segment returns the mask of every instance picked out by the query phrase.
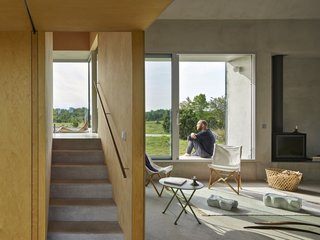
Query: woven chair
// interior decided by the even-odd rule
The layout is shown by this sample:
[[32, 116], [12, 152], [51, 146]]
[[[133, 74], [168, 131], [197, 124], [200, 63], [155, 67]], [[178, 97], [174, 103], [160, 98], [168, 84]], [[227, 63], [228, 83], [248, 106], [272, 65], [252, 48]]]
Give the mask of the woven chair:
[[[216, 183], [221, 181], [227, 184], [234, 192], [238, 194], [242, 188], [241, 178], [240, 163], [242, 150], [242, 146], [232, 146], [222, 145], [216, 144], [214, 153], [213, 158], [213, 163], [208, 165], [210, 172], [210, 176], [208, 186], [209, 189]], [[237, 184], [237, 189], [235, 189], [228, 181], [233, 177]]]
[[151, 182], [151, 184], [159, 197], [161, 197], [162, 194], [164, 189], [164, 185], [159, 192], [154, 182], [154, 177], [156, 176], [160, 178], [167, 177], [169, 177], [173, 168], [173, 166], [172, 165], [164, 167], [161, 167], [155, 164], [150, 157], [146, 154], [145, 155], [145, 161], [146, 177], [146, 181], [145, 186], [147, 187]]

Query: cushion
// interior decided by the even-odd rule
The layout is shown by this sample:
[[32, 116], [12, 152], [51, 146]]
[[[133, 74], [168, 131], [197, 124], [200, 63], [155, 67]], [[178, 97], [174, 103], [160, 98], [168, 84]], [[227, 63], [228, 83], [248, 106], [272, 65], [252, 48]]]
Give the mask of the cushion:
[[302, 199], [294, 197], [280, 195], [271, 193], [268, 193], [264, 195], [263, 200], [264, 204], [269, 207], [279, 208], [291, 211], [298, 211], [301, 209], [302, 205]]
[[214, 207], [221, 208], [221, 209], [230, 211], [231, 210], [237, 208], [238, 204], [239, 203], [235, 200], [231, 199], [227, 199], [217, 195], [211, 195], [207, 200], [207, 204], [212, 207]]

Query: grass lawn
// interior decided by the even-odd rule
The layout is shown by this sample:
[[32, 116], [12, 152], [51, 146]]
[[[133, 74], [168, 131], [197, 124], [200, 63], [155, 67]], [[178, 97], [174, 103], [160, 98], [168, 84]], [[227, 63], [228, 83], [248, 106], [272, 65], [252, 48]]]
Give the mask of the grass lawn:
[[[151, 136], [147, 136], [146, 139], [146, 151], [149, 155], [154, 156], [162, 156], [166, 157], [171, 156], [171, 140], [170, 136], [156, 136], [158, 137]], [[187, 146], [187, 141], [185, 140], [181, 140], [180, 138], [179, 143], [179, 154], [182, 155], [184, 154]]]
[[[171, 136], [167, 133], [165, 133], [162, 126], [162, 122], [148, 121], [146, 121], [146, 134], [155, 134], [155, 136], [146, 136], [146, 151], [149, 155], [153, 156], [162, 157], [170, 157], [171, 155]], [[225, 133], [223, 129], [217, 129], [212, 131], [218, 135], [217, 143], [224, 143], [224, 135]], [[187, 146], [187, 140], [183, 140], [179, 139], [179, 154], [182, 155], [184, 154]], [[156, 134], [160, 134], [157, 137]], [[160, 135], [163, 134], [165, 135]]]
[[162, 121], [157, 121], [159, 122], [153, 121], [146, 121], [146, 134], [167, 134], [169, 133], [165, 133], [165, 132], [162, 125]]

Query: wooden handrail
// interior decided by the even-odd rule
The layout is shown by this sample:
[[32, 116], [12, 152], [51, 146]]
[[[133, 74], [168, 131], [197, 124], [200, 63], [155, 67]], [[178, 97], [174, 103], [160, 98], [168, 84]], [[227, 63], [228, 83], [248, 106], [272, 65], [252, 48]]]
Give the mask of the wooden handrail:
[[128, 178], [127, 177], [125, 170], [128, 169], [124, 167], [121, 157], [119, 153], [118, 147], [115, 140], [114, 135], [112, 131], [108, 117], [111, 113], [107, 113], [104, 105], [102, 99], [100, 92], [97, 86], [97, 83], [93, 81], [93, 84], [97, 93], [98, 97], [100, 101], [105, 118], [107, 123], [108, 129], [109, 129], [112, 140], [116, 153], [118, 160], [122, 173], [123, 177], [126, 178]]

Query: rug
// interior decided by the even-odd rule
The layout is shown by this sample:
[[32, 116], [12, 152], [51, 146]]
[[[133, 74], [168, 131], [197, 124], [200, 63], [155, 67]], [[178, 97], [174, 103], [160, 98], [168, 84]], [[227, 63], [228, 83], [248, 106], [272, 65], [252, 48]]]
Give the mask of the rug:
[[[252, 189], [250, 188], [245, 188], [240, 192], [240, 196], [232, 192], [229, 188], [219, 187], [211, 189], [204, 188], [196, 192], [191, 201], [192, 206], [197, 210], [199, 215], [206, 216], [273, 216], [305, 216], [309, 215], [316, 216], [320, 216], [320, 202], [311, 202], [304, 199], [303, 200], [302, 208], [299, 212], [295, 212], [282, 209], [274, 208], [265, 206], [262, 200], [264, 193], [271, 192], [283, 195], [290, 195], [267, 187], [257, 188]], [[207, 205], [207, 198], [211, 196], [212, 194], [221, 196], [222, 197], [238, 201], [238, 208], [234, 210], [230, 211], [223, 210], [219, 208], [211, 207]], [[187, 196], [191, 193], [186, 193]]]

